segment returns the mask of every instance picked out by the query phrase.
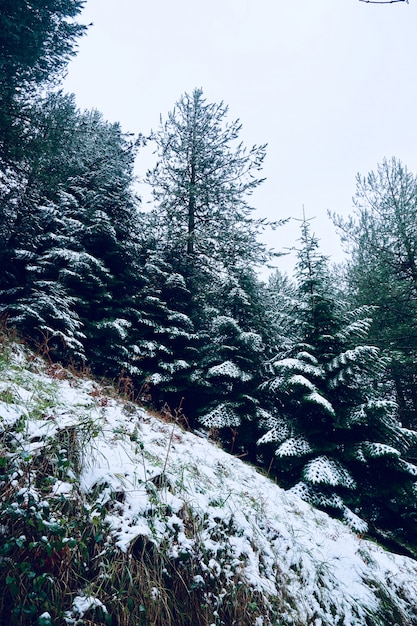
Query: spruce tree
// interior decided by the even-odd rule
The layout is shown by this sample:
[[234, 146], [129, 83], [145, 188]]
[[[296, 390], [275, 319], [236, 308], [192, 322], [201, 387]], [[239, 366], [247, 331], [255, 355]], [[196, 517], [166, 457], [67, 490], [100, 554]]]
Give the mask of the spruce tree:
[[260, 381], [261, 366], [265, 355], [265, 347], [261, 335], [257, 332], [243, 329], [236, 319], [213, 310], [213, 315], [207, 328], [206, 339], [203, 343], [199, 365], [193, 373], [194, 393], [200, 400], [199, 421], [206, 428], [219, 434], [222, 441], [232, 451], [243, 455], [251, 461], [256, 461], [256, 443], [259, 412], [258, 388]]
[[400, 426], [395, 403], [381, 377], [384, 361], [377, 347], [365, 343], [372, 321], [369, 306], [347, 311], [333, 290], [326, 258], [318, 252], [318, 240], [310, 233], [309, 223], [304, 220], [297, 269], [298, 310], [296, 314], [299, 325], [297, 339], [280, 354], [269, 362], [269, 378], [262, 386], [269, 399], [270, 414], [262, 421], [266, 431], [259, 444], [275, 444], [276, 471], [283, 485], [313, 504], [343, 519], [357, 530], [390, 533], [399, 541], [412, 541], [416, 508], [414, 501], [417, 467], [407, 461], [407, 453], [417, 440], [417, 434]]
[[187, 312], [190, 300], [190, 295], [182, 275], [174, 271], [173, 267], [165, 259], [154, 232], [148, 228], [150, 234], [146, 235], [147, 243], [143, 244], [140, 270], [144, 283], [138, 295], [138, 318], [133, 330], [133, 335], [137, 349], [137, 365], [135, 378], [140, 386], [145, 384], [155, 406], [160, 409], [165, 403], [173, 410], [183, 402], [184, 395], [188, 397], [190, 377], [195, 364], [197, 338], [192, 321]]
[[138, 316], [136, 298], [142, 282], [136, 261], [138, 255], [137, 224], [139, 218], [138, 203], [131, 189], [135, 146], [122, 132], [118, 124], [108, 124], [97, 111], [80, 113], [76, 108], [73, 97], [55, 93], [36, 105], [35, 125], [20, 186], [5, 199], [11, 211], [7, 212], [7, 237], [2, 254], [5, 271], [0, 278], [0, 311], [7, 315], [10, 321], [35, 340], [42, 340], [46, 332], [58, 355], [87, 359], [97, 372], [116, 375], [123, 369], [131, 370], [136, 359], [136, 349], [129, 338]]

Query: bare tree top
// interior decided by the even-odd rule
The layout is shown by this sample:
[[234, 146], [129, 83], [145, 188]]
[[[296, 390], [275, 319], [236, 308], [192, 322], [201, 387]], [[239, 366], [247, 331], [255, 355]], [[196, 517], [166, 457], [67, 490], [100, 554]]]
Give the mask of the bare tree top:
[[358, 0], [361, 2], [377, 4], [390, 4], [400, 2], [406, 2], [408, 5], [409, 1], [410, 0]]

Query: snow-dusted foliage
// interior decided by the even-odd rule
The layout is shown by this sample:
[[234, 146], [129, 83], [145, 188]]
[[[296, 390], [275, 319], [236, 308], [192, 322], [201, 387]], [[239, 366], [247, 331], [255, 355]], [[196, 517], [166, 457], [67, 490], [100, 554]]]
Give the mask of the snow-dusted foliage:
[[237, 365], [236, 365], [231, 361], [225, 361], [209, 368], [207, 372], [207, 378], [218, 378], [247, 380], [251, 378], [249, 374], [244, 374]]
[[390, 457], [399, 458], [401, 454], [398, 449], [392, 446], [388, 445], [378, 442], [369, 442], [366, 441], [359, 443], [355, 450], [355, 454], [358, 460], [365, 462], [367, 458], [376, 458], [389, 456]]
[[375, 320], [370, 329], [370, 339], [391, 355], [390, 368], [394, 392], [399, 406], [400, 418], [403, 424], [413, 428], [417, 428], [417, 387], [415, 383], [417, 372], [417, 275], [416, 271], [417, 265], [417, 177], [396, 157], [383, 161], [365, 175], [357, 175], [352, 214], [348, 217], [332, 216], [349, 248], [350, 256], [346, 278], [353, 301], [359, 306], [374, 305], [371, 316]]
[[349, 471], [336, 461], [325, 456], [319, 456], [309, 461], [303, 469], [302, 477], [308, 482], [313, 484], [319, 484], [333, 486], [342, 486], [351, 489], [355, 488], [356, 484]]
[[[286, 439], [277, 447], [275, 454], [279, 457], [298, 457], [311, 454], [313, 450], [308, 440], [302, 437], [291, 437]], [[266, 443], [269, 441], [275, 441], [275, 437], [278, 435], [282, 437], [282, 430], [275, 429], [275, 431], [271, 429], [259, 441], [259, 443]]]
[[[136, 200], [131, 190], [134, 147], [123, 134], [118, 124], [108, 124], [97, 111], [78, 112], [73, 97], [56, 92], [34, 102], [28, 113], [33, 119], [33, 126], [27, 138], [26, 169], [30, 174], [23, 178], [17, 192], [15, 177], [3, 182], [6, 189], [9, 185], [9, 197], [6, 203], [10, 208], [9, 233], [5, 248], [1, 252], [2, 267], [6, 268], [0, 279], [0, 312], [35, 342], [42, 344], [46, 342], [56, 358], [71, 358], [77, 361], [87, 360], [97, 372], [117, 375], [122, 370], [129, 370], [134, 357], [134, 348], [128, 330], [136, 321], [135, 300], [141, 281], [137, 271], [136, 250], [138, 240], [133, 226], [138, 217]], [[114, 320], [123, 320], [122, 325]]]
[[290, 437], [292, 430], [288, 420], [278, 414], [273, 414], [260, 407], [259, 407], [256, 414], [259, 426], [260, 429], [266, 431], [258, 441], [258, 445], [265, 443], [275, 442], [280, 443], [286, 440]]
[[[258, 262], [264, 251], [264, 246], [255, 238], [261, 226], [252, 218], [248, 198], [263, 180], [259, 175], [265, 155], [265, 146], [254, 146], [250, 149], [245, 148], [242, 143], [236, 142], [242, 126], [239, 121], [227, 122], [228, 107], [223, 104], [207, 103], [201, 89], [196, 89], [190, 94], [184, 94], [152, 137], [157, 147], [158, 162], [155, 168], [148, 172], [147, 179], [152, 188], [164, 244], [169, 256], [177, 258], [187, 272], [189, 278], [196, 276], [209, 278], [210, 271], [218, 276], [225, 270]], [[242, 298], [237, 286], [233, 297]]]
[[0, 90], [0, 167], [21, 161], [20, 165], [32, 176], [34, 172], [28, 165], [28, 152], [38, 147], [37, 159], [41, 162], [43, 156], [39, 147], [48, 131], [44, 126], [42, 130], [35, 125], [30, 104], [35, 100], [38, 93], [56, 86], [58, 78], [62, 76], [69, 61], [75, 54], [77, 46], [77, 39], [85, 33], [87, 26], [76, 22], [83, 7], [83, 2], [79, 0], [48, 1], [42, 0], [34, 0], [29, 3], [24, 3], [17, 8], [15, 4], [3, 4], [0, 16], [0, 30], [3, 34], [0, 52], [0, 71], [1, 75]]
[[219, 429], [227, 427], [233, 427], [241, 425], [241, 419], [231, 405], [222, 403], [224, 404], [218, 404], [209, 412], [203, 415], [200, 419], [202, 425], [210, 429]]
[[134, 337], [138, 348], [137, 359], [137, 378], [142, 381], [147, 380], [151, 383], [151, 394], [155, 402], [164, 400], [174, 404], [178, 403], [189, 383], [196, 357], [197, 336], [190, 314], [191, 295], [186, 285], [184, 277], [175, 271], [172, 264], [164, 259], [164, 253], [151, 236], [147, 244], [146, 255], [141, 272], [144, 283], [140, 296], [138, 317], [134, 331]]
[[303, 248], [300, 252], [298, 270], [298, 336], [290, 347], [267, 364], [268, 379], [261, 387], [269, 401], [271, 417], [260, 424], [267, 432], [258, 441], [260, 447], [275, 444], [276, 471], [283, 485], [293, 489], [311, 503], [334, 513], [356, 527], [369, 528], [377, 533], [381, 530], [409, 542], [416, 529], [417, 510], [415, 496], [417, 466], [407, 457], [417, 441], [417, 433], [403, 428], [399, 421], [396, 403], [386, 397], [387, 392], [381, 381], [387, 360], [376, 347], [364, 344], [371, 325], [370, 306], [346, 312], [333, 293], [324, 258], [317, 254], [317, 241], [309, 233], [308, 224], [303, 224]]
[[[201, 349], [201, 358], [199, 366], [194, 373], [195, 384], [205, 401], [200, 410], [200, 423], [206, 427], [220, 429], [224, 442], [232, 447], [238, 444], [246, 453], [255, 454], [255, 443], [256, 434], [252, 431], [257, 427], [259, 403], [257, 399], [257, 387], [259, 383], [260, 367], [264, 352], [264, 345], [260, 335], [252, 331], [245, 331], [234, 317], [219, 314], [214, 309], [213, 316], [207, 329], [207, 343]], [[236, 432], [231, 436], [229, 430], [239, 426], [239, 436], [236, 443]]]
[[[415, 560], [392, 553], [350, 531], [346, 526], [311, 507], [298, 497], [308, 488], [305, 483], [289, 493], [239, 459], [228, 455], [212, 442], [159, 419], [123, 398], [110, 395], [94, 381], [74, 376], [59, 366], [47, 367], [17, 346], [4, 344], [0, 359], [0, 434], [9, 445], [3, 449], [0, 479], [1, 526], [0, 531], [0, 620], [2, 624], [42, 624], [123, 623], [127, 619], [138, 624], [146, 620], [155, 626], [197, 624], [257, 626], [304, 626], [308, 624], [355, 626], [396, 624], [408, 626], [417, 622], [417, 568]], [[344, 511], [342, 499], [333, 504], [358, 532], [356, 514]]]

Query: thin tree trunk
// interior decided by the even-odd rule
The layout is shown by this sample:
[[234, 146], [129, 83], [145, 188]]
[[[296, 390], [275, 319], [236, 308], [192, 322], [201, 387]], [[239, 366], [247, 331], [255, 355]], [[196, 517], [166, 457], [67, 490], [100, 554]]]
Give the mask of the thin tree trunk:
[[188, 209], [188, 231], [187, 236], [187, 254], [189, 258], [193, 257], [194, 253], [195, 233], [195, 209], [196, 205], [195, 194], [195, 165], [192, 163], [191, 170], [190, 191]]

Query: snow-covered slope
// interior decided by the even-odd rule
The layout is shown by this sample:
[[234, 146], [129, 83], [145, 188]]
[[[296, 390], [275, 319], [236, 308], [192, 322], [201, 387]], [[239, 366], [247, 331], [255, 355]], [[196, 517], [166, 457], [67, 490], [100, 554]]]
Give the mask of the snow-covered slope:
[[[164, 421], [87, 378], [79, 377], [57, 366], [49, 367], [25, 354], [16, 344], [4, 349], [0, 369], [0, 397], [2, 542], [0, 584], [4, 586], [1, 623], [8, 610], [17, 624], [115, 624], [136, 626], [140, 624], [275, 625], [282, 624], [362, 626], [366, 625], [417, 624], [417, 562], [390, 553], [279, 488], [274, 482], [206, 439], [181, 429], [177, 424]], [[35, 588], [35, 599], [28, 600], [21, 589], [44, 576]], [[18, 559], [30, 564], [31, 579]], [[25, 622], [25, 601], [32, 612]]]

